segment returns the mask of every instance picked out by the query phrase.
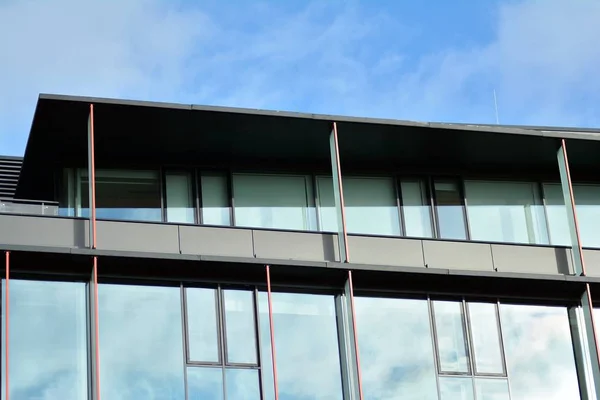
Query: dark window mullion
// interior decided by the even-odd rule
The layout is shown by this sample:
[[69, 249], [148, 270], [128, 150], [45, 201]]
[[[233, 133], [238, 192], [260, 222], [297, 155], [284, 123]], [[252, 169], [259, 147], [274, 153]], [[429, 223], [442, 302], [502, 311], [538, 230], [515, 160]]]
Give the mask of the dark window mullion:
[[200, 225], [203, 223], [202, 208], [202, 196], [201, 198], [202, 188], [201, 182], [202, 176], [196, 167], [192, 171], [192, 180], [194, 197], [195, 211], [195, 218], [196, 224]]
[[223, 394], [223, 398], [227, 400], [226, 387], [226, 371], [225, 366], [227, 362], [226, 335], [226, 330], [224, 313], [224, 298], [222, 290], [220, 284], [216, 292], [217, 319], [218, 335], [219, 339], [220, 349], [219, 355], [222, 373]]
[[184, 398], [187, 400], [188, 398], [188, 385], [187, 376], [188, 356], [189, 352], [188, 347], [188, 339], [187, 316], [186, 318], [187, 310], [186, 304], [185, 289], [183, 285], [184, 284], [180, 284], [180, 298], [182, 318], [182, 337], [183, 343], [182, 347], [183, 355], [183, 366], [184, 388]]
[[465, 227], [465, 232], [466, 240], [471, 240], [470, 227], [468, 218], [466, 192], [465, 181], [462, 177], [458, 177], [457, 179], [459, 194], [462, 204], [463, 215]]
[[437, 202], [435, 189], [434, 182], [434, 178], [430, 176], [426, 180], [426, 187], [428, 192], [431, 210], [433, 230], [432, 232], [434, 238], [441, 238], [439, 223], [439, 216], [437, 206]]
[[167, 198], [166, 191], [167, 193], [166, 184], [166, 172], [163, 167], [159, 167], [159, 182], [161, 202], [161, 212], [162, 222], [167, 222]]
[[236, 226], [235, 215], [235, 205], [234, 192], [233, 179], [234, 175], [232, 171], [233, 170], [229, 170], [227, 174], [226, 174], [228, 193], [230, 213], [230, 226]]

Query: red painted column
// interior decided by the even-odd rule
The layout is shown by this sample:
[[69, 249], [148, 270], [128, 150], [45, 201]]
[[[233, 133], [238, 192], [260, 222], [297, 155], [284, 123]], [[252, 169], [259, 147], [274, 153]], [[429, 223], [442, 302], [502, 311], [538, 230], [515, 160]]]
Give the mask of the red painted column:
[[270, 269], [269, 265], [266, 265], [267, 292], [268, 296], [269, 323], [271, 351], [272, 365], [274, 384], [274, 390], [275, 400], [278, 400], [278, 383], [276, 361], [276, 352], [274, 334], [273, 307], [272, 309], [271, 279], [270, 278]]
[[334, 184], [339, 192], [334, 195], [339, 196], [340, 215], [342, 231], [338, 233], [342, 235], [344, 255], [340, 255], [344, 257], [343, 262], [349, 262], [349, 254], [346, 219], [344, 197], [342, 180], [340, 156], [337, 123], [333, 121], [332, 142], [333, 150], [332, 148], [333, 167], [334, 169], [332, 178], [336, 180]]
[[9, 390], [9, 354], [10, 344], [9, 340], [10, 324], [9, 325], [10, 317], [10, 300], [9, 291], [10, 269], [10, 252], [6, 251], [5, 254], [5, 296], [4, 300], [5, 304], [5, 368], [5, 399], [9, 400], [10, 395]]

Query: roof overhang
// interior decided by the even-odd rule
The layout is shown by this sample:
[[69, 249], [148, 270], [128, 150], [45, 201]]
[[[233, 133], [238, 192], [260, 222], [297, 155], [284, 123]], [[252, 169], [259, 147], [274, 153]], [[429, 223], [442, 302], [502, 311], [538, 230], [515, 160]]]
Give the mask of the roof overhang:
[[523, 127], [430, 123], [218, 107], [41, 94], [38, 99], [16, 195], [21, 198], [38, 199], [54, 198], [54, 173], [64, 167], [87, 167], [88, 135], [87, 130], [90, 104], [94, 104], [95, 154], [97, 168], [123, 167], [202, 166], [233, 168], [254, 168], [258, 170], [306, 169], [327, 171], [330, 167], [329, 136], [334, 121], [338, 127], [342, 167], [348, 170], [384, 170], [409, 171], [413, 169], [501, 171], [526, 169], [532, 171], [557, 173], [556, 151], [558, 139], [565, 138], [570, 140], [569, 151], [576, 171], [591, 168], [600, 153], [600, 133], [570, 129], [546, 128], [527, 129]]

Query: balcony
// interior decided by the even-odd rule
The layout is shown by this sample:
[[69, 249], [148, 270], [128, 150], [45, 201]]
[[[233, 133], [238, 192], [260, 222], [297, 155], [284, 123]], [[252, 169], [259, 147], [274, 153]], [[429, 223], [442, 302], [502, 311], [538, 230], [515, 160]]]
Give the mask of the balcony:
[[59, 216], [59, 206], [58, 202], [52, 201], [22, 200], [23, 199], [0, 199], [0, 213], [5, 214], [18, 214], [31, 215], [54, 216]]

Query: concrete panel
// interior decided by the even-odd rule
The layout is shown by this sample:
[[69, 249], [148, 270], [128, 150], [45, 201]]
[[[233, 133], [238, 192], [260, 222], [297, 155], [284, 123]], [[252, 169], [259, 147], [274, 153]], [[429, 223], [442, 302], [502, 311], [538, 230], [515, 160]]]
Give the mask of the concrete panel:
[[583, 252], [586, 269], [587, 276], [600, 277], [600, 250], [585, 249]]
[[540, 247], [530, 246], [508, 245], [502, 245], [492, 244], [492, 251], [494, 266], [498, 272], [512, 272], [548, 274], [570, 274], [573, 269], [570, 250], [565, 248]]
[[88, 246], [88, 221], [79, 219], [55, 217], [8, 215], [0, 214], [0, 243], [7, 244], [42, 246], [71, 247], [84, 247]]
[[493, 266], [490, 245], [482, 243], [459, 242], [424, 240], [423, 245], [425, 263], [430, 268], [438, 268], [459, 270], [493, 271]]
[[352, 263], [409, 267], [425, 267], [421, 240], [396, 238], [389, 238], [357, 236], [348, 236], [348, 244], [350, 252], [350, 260]]
[[181, 254], [208, 255], [212, 255], [238, 257], [254, 257], [252, 241], [252, 231], [248, 229], [222, 228], [183, 225], [179, 227]]
[[339, 261], [339, 253], [337, 239], [337, 235], [329, 234], [314, 233], [255, 230], [253, 231], [254, 239], [254, 252], [257, 258], [284, 259], [320, 261]]
[[97, 248], [103, 250], [135, 251], [142, 252], [167, 253], [179, 253], [178, 229], [178, 225], [171, 225], [144, 223], [115, 221], [97, 221]]

